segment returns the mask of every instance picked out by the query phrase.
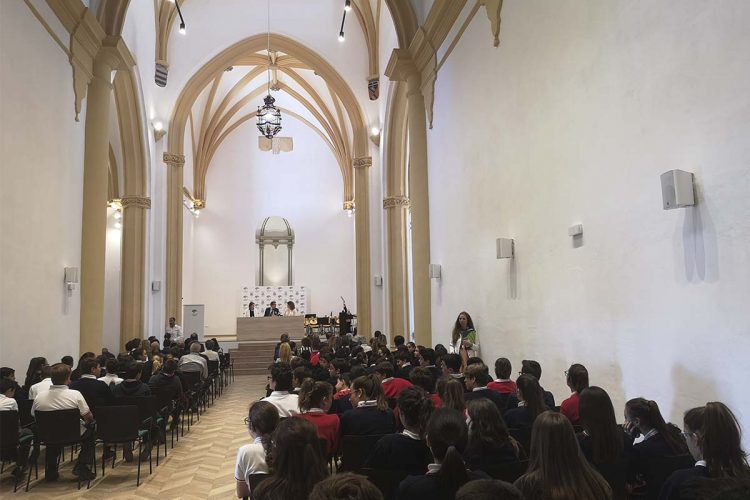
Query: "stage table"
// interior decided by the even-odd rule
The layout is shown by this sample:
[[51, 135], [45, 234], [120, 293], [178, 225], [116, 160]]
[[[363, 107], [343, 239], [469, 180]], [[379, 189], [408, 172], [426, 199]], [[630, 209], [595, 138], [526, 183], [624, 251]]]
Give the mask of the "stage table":
[[287, 333], [292, 340], [298, 340], [304, 337], [305, 333], [304, 320], [304, 316], [277, 316], [273, 317], [237, 317], [236, 338], [238, 342], [278, 342], [282, 334]]

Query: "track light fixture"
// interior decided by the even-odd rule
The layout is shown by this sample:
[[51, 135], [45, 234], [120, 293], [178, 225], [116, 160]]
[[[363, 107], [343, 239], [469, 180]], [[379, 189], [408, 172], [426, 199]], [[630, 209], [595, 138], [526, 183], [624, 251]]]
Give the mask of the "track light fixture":
[[343, 42], [345, 40], [344, 29], [344, 28], [347, 12], [351, 10], [351, 0], [346, 0], [345, 3], [340, 29], [338, 37], [339, 42]]
[[186, 27], [185, 23], [180, 7], [179, 2], [178, 0], [174, 0], [174, 3], [178, 13], [180, 19], [179, 32], [182, 36], [186, 34]]

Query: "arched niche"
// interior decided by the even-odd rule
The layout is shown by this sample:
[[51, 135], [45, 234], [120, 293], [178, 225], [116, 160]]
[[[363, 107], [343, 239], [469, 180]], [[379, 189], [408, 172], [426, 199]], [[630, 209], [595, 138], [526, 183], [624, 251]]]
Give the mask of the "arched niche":
[[295, 240], [294, 232], [287, 219], [277, 216], [272, 216], [264, 219], [256, 233], [256, 242], [259, 247], [258, 285], [293, 286], [293, 247]]

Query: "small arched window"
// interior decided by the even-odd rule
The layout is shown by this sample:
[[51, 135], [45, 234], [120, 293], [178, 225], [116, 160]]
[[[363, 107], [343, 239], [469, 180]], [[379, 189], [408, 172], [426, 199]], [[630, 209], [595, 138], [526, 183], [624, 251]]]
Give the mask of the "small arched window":
[[293, 286], [293, 256], [294, 232], [287, 219], [277, 216], [272, 216], [264, 219], [256, 233], [256, 242], [259, 247], [259, 262], [258, 285]]

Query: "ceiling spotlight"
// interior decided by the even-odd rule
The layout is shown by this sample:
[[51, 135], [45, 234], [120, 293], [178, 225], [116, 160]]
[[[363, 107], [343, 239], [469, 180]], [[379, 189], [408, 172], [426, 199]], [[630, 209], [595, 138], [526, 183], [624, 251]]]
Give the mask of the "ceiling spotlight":
[[157, 121], [153, 122], [153, 127], [155, 131], [162, 131], [163, 129], [163, 123], [160, 121]]
[[380, 134], [380, 130], [379, 127], [375, 126], [374, 125], [371, 129], [371, 135], [373, 136], [377, 136]]
[[179, 33], [183, 35], [187, 34], [186, 33], [186, 27], [184, 22], [181, 22], [179, 28]]
[[118, 210], [116, 210], [113, 215], [115, 220], [119, 221], [120, 219], [121, 221], [122, 216], [121, 212]]
[[122, 228], [122, 224], [120, 222], [116, 222], [114, 225], [115, 229], [120, 229]]
[[345, 40], [344, 32], [342, 31], [340, 31], [338, 38], [339, 41], [342, 42]]
[[344, 10], [348, 12], [349, 11], [351, 10], [351, 0], [346, 0]]

